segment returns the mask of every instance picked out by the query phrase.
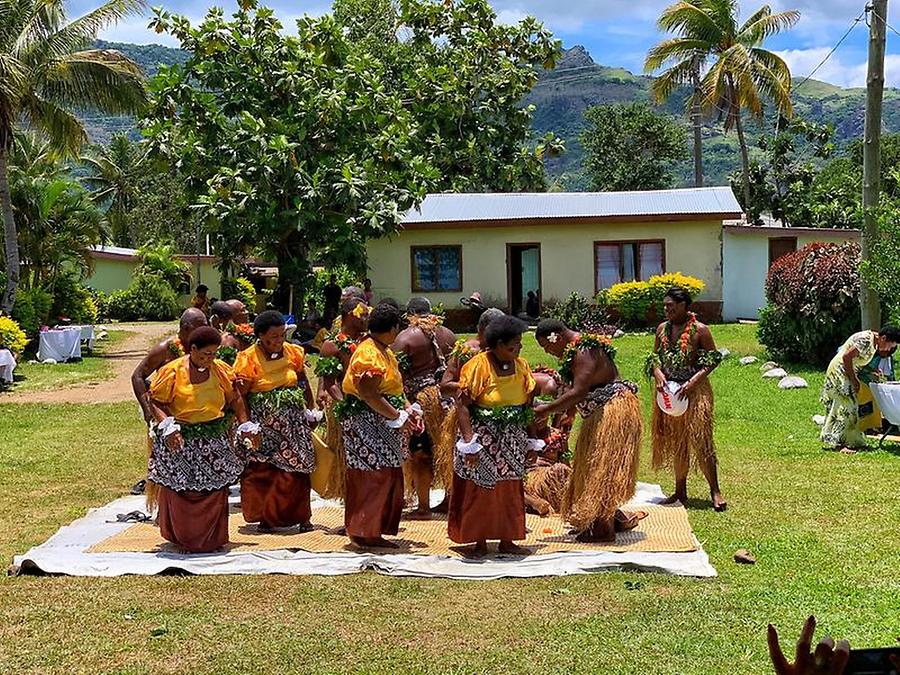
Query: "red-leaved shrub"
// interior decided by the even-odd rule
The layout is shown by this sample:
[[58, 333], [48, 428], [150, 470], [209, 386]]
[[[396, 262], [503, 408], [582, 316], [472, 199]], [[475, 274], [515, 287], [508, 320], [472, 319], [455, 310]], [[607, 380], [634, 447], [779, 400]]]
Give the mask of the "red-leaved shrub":
[[773, 356], [789, 360], [820, 365], [828, 362], [845, 339], [859, 328], [860, 249], [857, 243], [849, 242], [841, 244], [811, 244], [776, 261], [770, 269], [766, 284], [767, 305], [760, 314], [759, 338]]

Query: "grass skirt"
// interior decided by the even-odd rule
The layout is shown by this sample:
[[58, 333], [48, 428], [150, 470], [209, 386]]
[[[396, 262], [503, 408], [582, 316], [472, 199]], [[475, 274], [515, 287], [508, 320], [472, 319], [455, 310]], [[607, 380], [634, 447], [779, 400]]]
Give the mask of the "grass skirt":
[[713, 422], [714, 402], [712, 389], [708, 380], [704, 379], [689, 393], [689, 405], [685, 414], [680, 417], [674, 417], [664, 413], [653, 403], [652, 430], [653, 467], [657, 469], [664, 468], [674, 468], [677, 475], [686, 475], [690, 469], [693, 457], [695, 469], [716, 457], [713, 436]]
[[561, 463], [556, 463], [550, 466], [538, 466], [528, 471], [524, 483], [525, 495], [548, 502], [556, 513], [561, 512], [562, 502], [571, 477], [572, 471], [568, 465]]
[[613, 398], [583, 421], [576, 444], [572, 474], [562, 500], [561, 513], [578, 530], [586, 530], [597, 520], [612, 519], [616, 509], [634, 495], [638, 469], [642, 429], [642, 418], [639, 398], [628, 390]]
[[346, 495], [346, 476], [347, 466], [341, 426], [334, 414], [334, 402], [332, 401], [325, 407], [326, 425], [326, 432], [325, 443], [334, 455], [325, 491], [319, 495], [326, 499], [344, 499]]

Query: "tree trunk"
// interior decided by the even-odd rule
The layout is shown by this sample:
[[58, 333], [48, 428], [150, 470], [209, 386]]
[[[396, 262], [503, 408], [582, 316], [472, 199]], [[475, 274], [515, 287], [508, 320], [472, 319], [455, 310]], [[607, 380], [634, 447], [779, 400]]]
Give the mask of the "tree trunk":
[[693, 131], [694, 187], [703, 187], [702, 144], [702, 121], [699, 62], [697, 58], [694, 61], [694, 67], [691, 74], [694, 91], [691, 103], [691, 118]]
[[7, 284], [0, 303], [0, 311], [7, 314], [11, 313], [14, 303], [20, 276], [20, 266], [17, 233], [11, 201], [8, 170], [8, 155], [9, 149], [5, 143], [0, 143], [0, 209], [4, 226], [4, 236], [6, 263]]
[[302, 236], [294, 232], [289, 238], [280, 244], [277, 251], [278, 275], [278, 285], [273, 299], [277, 308], [285, 308], [287, 312], [299, 318], [302, 313], [302, 297], [310, 275], [310, 267], [308, 257], [308, 251]]
[[744, 133], [740, 109], [738, 109], [735, 115], [735, 124], [738, 136], [741, 154], [742, 166], [742, 182], [744, 201], [744, 207], [745, 211], [750, 208], [751, 202], [750, 187], [749, 164], [749, 156]]

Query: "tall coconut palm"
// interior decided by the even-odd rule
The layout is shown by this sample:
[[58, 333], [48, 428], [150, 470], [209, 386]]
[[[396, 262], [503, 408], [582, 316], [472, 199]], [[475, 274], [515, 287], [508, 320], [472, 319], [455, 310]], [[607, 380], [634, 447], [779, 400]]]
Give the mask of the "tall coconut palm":
[[745, 110], [753, 117], [762, 119], [765, 101], [771, 101], [780, 116], [789, 117], [793, 114], [791, 98], [791, 75], [787, 64], [776, 54], [761, 47], [767, 38], [791, 27], [800, 19], [797, 10], [774, 13], [767, 4], [753, 13], [744, 23], [738, 24], [738, 0], [681, 0], [665, 9], [657, 23], [662, 30], [678, 34], [675, 38], [664, 40], [650, 50], [644, 66], [650, 73], [668, 65], [667, 70], [654, 82], [653, 90], [658, 99], [663, 100], [673, 93], [679, 85], [690, 83], [695, 87], [690, 100], [695, 131], [695, 154], [698, 141], [700, 108], [717, 112], [724, 121], [726, 132], [735, 129], [737, 133], [741, 152], [743, 193], [745, 205], [750, 199], [749, 158], [741, 114]]
[[85, 129], [72, 111], [81, 108], [93, 108], [112, 114], [136, 113], [146, 100], [143, 76], [138, 66], [119, 52], [90, 48], [99, 31], [122, 18], [143, 8], [143, 0], [111, 0], [81, 17], [70, 21], [66, 15], [63, 0], [0, 0], [0, 210], [3, 219], [6, 260], [7, 286], [0, 302], [0, 311], [11, 312], [20, 275], [18, 240], [9, 187], [9, 155], [16, 126], [21, 123], [46, 134], [59, 154], [75, 155], [86, 140]]
[[119, 246], [130, 247], [135, 243], [129, 230], [126, 214], [133, 206], [137, 197], [139, 179], [144, 171], [144, 156], [139, 145], [133, 142], [124, 134], [117, 134], [112, 139], [108, 147], [102, 148], [94, 154], [81, 158], [91, 173], [82, 180], [94, 193], [94, 197], [98, 203], [106, 207], [106, 214], [112, 234], [113, 243]]

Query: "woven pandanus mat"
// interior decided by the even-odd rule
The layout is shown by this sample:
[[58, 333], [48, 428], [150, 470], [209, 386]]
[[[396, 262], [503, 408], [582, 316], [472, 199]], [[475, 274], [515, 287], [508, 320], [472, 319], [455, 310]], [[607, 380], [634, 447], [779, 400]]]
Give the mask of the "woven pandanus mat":
[[[579, 543], [568, 533], [570, 528], [558, 515], [544, 517], [526, 515], [527, 539], [519, 544], [538, 554], [572, 551], [639, 552], [688, 552], [698, 550], [700, 546], [692, 531], [685, 508], [679, 504], [669, 505], [655, 505], [639, 504], [629, 508], [648, 512], [648, 516], [633, 531], [618, 534], [614, 544]], [[229, 551], [244, 553], [285, 549], [321, 553], [356, 551], [346, 537], [335, 533], [343, 524], [343, 508], [330, 506], [313, 509], [312, 521], [316, 528], [307, 534], [288, 529], [262, 533], [258, 531], [256, 525], [246, 523], [239, 510], [232, 508], [229, 521]], [[458, 546], [448, 539], [446, 517], [435, 515], [432, 520], [422, 521], [402, 519], [398, 537], [388, 537], [401, 546], [390, 553], [462, 556]], [[174, 548], [160, 536], [158, 528], [154, 524], [140, 523], [104, 540], [88, 549], [89, 553], [170, 551]]]

